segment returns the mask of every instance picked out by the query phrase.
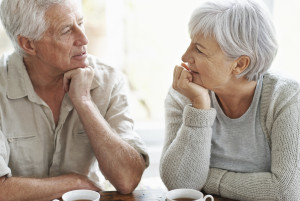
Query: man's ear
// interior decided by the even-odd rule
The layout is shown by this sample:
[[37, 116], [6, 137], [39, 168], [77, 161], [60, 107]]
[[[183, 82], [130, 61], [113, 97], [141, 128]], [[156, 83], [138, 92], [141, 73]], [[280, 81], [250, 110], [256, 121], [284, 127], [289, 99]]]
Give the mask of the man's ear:
[[28, 37], [20, 36], [19, 34], [18, 39], [19, 46], [25, 51], [23, 52], [25, 52], [30, 55], [35, 55], [36, 53], [35, 45], [34, 44], [33, 40], [26, 38]]
[[235, 65], [233, 71], [234, 74], [237, 75], [241, 74], [244, 70], [246, 70], [249, 65], [250, 65], [250, 61], [251, 61], [249, 57], [244, 55], [241, 56], [237, 59], [236, 59], [234, 63], [235, 63]]

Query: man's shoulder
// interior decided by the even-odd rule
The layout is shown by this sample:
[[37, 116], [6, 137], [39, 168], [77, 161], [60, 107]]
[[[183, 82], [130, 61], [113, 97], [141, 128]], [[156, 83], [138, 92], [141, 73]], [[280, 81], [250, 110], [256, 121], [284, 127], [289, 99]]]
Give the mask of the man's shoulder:
[[89, 65], [93, 67], [97, 76], [103, 76], [107, 75], [112, 76], [120, 76], [122, 74], [120, 70], [104, 62], [99, 58], [93, 55], [88, 55], [88, 59]]
[[0, 82], [1, 88], [4, 87], [5, 87], [7, 80], [8, 67], [8, 63], [12, 55], [13, 54], [4, 53], [4, 54], [0, 56]]
[[89, 65], [94, 68], [94, 79], [99, 86], [106, 87], [113, 87], [116, 85], [127, 82], [126, 81], [126, 78], [124, 74], [118, 69], [111, 66], [107, 64], [97, 57], [92, 55], [88, 55], [88, 57]]
[[7, 65], [9, 58], [11, 55], [12, 54], [5, 53], [4, 54], [0, 56], [0, 74], [1, 74], [6, 71], [7, 71]]

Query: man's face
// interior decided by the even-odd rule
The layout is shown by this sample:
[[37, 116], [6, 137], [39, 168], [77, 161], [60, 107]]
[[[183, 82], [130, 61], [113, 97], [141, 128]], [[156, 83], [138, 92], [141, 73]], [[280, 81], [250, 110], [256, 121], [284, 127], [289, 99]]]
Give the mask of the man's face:
[[36, 57], [42, 65], [44, 65], [52, 70], [56, 72], [63, 73], [70, 70], [77, 68], [85, 67], [88, 65], [87, 56], [87, 52], [86, 47], [88, 40], [84, 32], [83, 19], [82, 15], [77, 6], [74, 2], [70, 1], [63, 5], [54, 5], [48, 9], [45, 15], [46, 23], [48, 23], [49, 27], [44, 34], [41, 40], [33, 42], [36, 48]]

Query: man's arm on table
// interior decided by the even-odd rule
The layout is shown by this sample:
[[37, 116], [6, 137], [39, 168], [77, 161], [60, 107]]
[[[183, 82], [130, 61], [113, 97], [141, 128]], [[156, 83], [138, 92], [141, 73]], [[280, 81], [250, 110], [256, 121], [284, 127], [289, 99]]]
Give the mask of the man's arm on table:
[[88, 189], [97, 191], [101, 190], [94, 186], [92, 182], [87, 179], [87, 177], [81, 175], [75, 174], [68, 174], [60, 176], [47, 178], [32, 178], [10, 177], [5, 177], [7, 176], [0, 177], [0, 201], [13, 201], [17, 200], [24, 201], [39, 201], [52, 200], [61, 197], [63, 193], [71, 190], [80, 189]]
[[65, 90], [68, 91], [69, 96], [78, 114], [88, 136], [93, 150], [98, 161], [99, 166], [103, 174], [120, 193], [126, 194], [132, 192], [138, 184], [145, 168], [146, 167], [144, 159], [142, 155], [120, 137], [110, 126], [101, 114], [91, 98], [90, 91], [91, 80], [93, 80], [93, 69], [90, 67], [70, 71], [65, 74]]

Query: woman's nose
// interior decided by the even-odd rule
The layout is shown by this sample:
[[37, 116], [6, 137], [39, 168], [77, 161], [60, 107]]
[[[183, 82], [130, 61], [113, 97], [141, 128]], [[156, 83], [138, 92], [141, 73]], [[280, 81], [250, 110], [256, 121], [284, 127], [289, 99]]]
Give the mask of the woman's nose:
[[190, 53], [190, 47], [188, 47], [184, 54], [183, 53], [181, 60], [182, 58], [183, 63], [184, 62], [192, 63], [193, 61], [192, 57]]
[[181, 58], [183, 62], [187, 62], [187, 54], [186, 56], [187, 52], [187, 50], [182, 56]]

